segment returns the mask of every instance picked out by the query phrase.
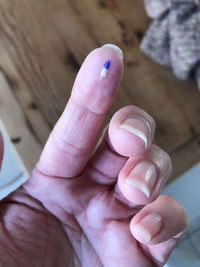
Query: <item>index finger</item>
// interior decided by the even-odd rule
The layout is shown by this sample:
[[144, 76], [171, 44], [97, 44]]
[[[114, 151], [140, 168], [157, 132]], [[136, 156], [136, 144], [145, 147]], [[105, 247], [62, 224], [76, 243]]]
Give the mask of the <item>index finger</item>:
[[81, 173], [87, 162], [95, 145], [98, 133], [106, 113], [112, 103], [117, 91], [123, 72], [123, 61], [122, 52], [114, 46], [104, 46], [91, 52], [85, 60], [78, 74], [73, 87], [71, 96], [65, 109], [61, 117], [55, 126], [46, 144], [37, 167], [44, 175], [63, 177], [73, 177]]

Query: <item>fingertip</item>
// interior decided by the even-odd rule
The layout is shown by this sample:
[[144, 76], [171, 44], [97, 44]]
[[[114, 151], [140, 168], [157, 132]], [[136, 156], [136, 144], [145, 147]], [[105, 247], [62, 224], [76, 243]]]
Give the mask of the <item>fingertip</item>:
[[171, 173], [171, 160], [168, 154], [157, 146], [152, 145], [151, 149], [144, 156], [134, 157], [130, 157], [125, 164], [121, 170], [118, 177], [118, 182], [119, 188], [124, 197], [132, 203], [139, 205], [142, 205], [150, 203], [156, 199], [159, 195]]
[[133, 236], [140, 242], [144, 244], [153, 245], [161, 243], [179, 235], [179, 234], [184, 232], [187, 226], [187, 216], [185, 211], [183, 207], [173, 198], [169, 196], [160, 196], [157, 200], [150, 204], [144, 207], [132, 220], [130, 224], [130, 229]]
[[121, 192], [127, 200], [134, 204], [141, 205], [147, 204], [153, 201], [154, 195], [152, 195], [153, 192], [158, 179], [158, 174], [157, 169], [153, 163], [153, 162], [146, 160], [136, 159], [132, 159], [131, 157], [124, 166], [119, 175], [118, 181], [119, 187]]
[[90, 52], [83, 63], [81, 68], [76, 78], [74, 86], [72, 92], [72, 97], [80, 104], [89, 107], [93, 112], [98, 113], [105, 113], [110, 106], [117, 92], [123, 73], [123, 60], [119, 53], [116, 49], [110, 47], [102, 46], [104, 47], [97, 48]]
[[109, 130], [109, 134], [111, 142], [116, 151], [121, 155], [127, 157], [135, 157], [144, 155], [151, 147], [154, 135], [155, 127], [155, 123], [153, 119], [144, 111], [138, 107], [134, 106], [128, 106], [123, 108], [116, 112], [112, 119], [110, 123]]
[[155, 236], [158, 235], [161, 230], [163, 226], [163, 221], [162, 217], [157, 214], [151, 213], [146, 215], [135, 224], [132, 222], [130, 227], [132, 235], [140, 242], [143, 243], [151, 243]]

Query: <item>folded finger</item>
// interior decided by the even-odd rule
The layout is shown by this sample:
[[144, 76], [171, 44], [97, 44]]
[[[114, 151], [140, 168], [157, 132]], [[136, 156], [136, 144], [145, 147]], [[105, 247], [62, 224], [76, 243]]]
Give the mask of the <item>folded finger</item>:
[[155, 245], [166, 241], [176, 236], [181, 233], [186, 229], [187, 225], [187, 217], [184, 208], [173, 198], [169, 196], [159, 196], [155, 201], [150, 204], [146, 205], [139, 213], [135, 215], [131, 222], [130, 227], [131, 232], [134, 237], [140, 242], [147, 245]]
[[132, 106], [127, 106], [119, 110], [113, 117], [110, 123], [109, 128], [109, 135], [111, 143], [115, 150], [121, 155], [127, 157], [133, 157], [140, 156], [146, 153], [151, 147], [154, 136], [155, 128], [155, 123], [152, 117], [139, 107], [131, 105]]
[[133, 157], [129, 158], [119, 174], [118, 183], [117, 185], [123, 196], [132, 203], [135, 204], [142, 205], [150, 203], [156, 199], [159, 195], [161, 191], [166, 183], [171, 173], [172, 167], [171, 160], [167, 153], [160, 148], [154, 145], [152, 145], [151, 149], [144, 156], [140, 157]]
[[131, 105], [122, 108], [114, 114], [100, 141], [96, 150], [90, 163], [91, 166], [96, 169], [99, 173], [103, 174], [97, 182], [107, 184], [112, 184], [116, 182], [120, 171], [126, 162], [129, 157], [135, 159], [139, 157], [144, 157], [148, 152], [151, 148], [153, 138], [155, 129], [155, 123], [153, 119], [143, 110], [138, 107]]

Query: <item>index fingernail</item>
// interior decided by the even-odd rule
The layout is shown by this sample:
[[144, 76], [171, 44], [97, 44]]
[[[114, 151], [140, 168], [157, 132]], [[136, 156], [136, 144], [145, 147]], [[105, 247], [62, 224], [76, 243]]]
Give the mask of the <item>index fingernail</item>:
[[117, 46], [113, 44], [106, 44], [102, 46], [104, 47], [108, 47], [114, 49], [117, 53], [118, 51], [119, 56], [123, 59], [123, 53], [121, 49]]

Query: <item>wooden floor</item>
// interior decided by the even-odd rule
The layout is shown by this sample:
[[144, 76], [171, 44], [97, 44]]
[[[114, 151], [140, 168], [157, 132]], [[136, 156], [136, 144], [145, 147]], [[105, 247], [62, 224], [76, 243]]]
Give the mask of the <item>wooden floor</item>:
[[[20, 121], [16, 120], [9, 106], [4, 106], [4, 124], [12, 124], [12, 130], [21, 126], [19, 122], [23, 120], [23, 127], [26, 127], [37, 146], [30, 145], [29, 139], [11, 131], [12, 137], [23, 143], [22, 147], [29, 147], [29, 160], [27, 164], [27, 149], [21, 149], [20, 153], [29, 171], [32, 167], [53, 126], [63, 110], [69, 96], [75, 76], [87, 54], [93, 49], [107, 43], [114, 43], [123, 49], [125, 56], [124, 62], [125, 66], [125, 74], [116, 100], [107, 115], [106, 123], [116, 110], [125, 105], [133, 104], [142, 107], [154, 117], [157, 123], [157, 129], [155, 142], [172, 155], [174, 166], [172, 178], [183, 172], [200, 159], [200, 95], [195, 84], [191, 82], [180, 82], [172, 75], [171, 71], [154, 63], [140, 52], [139, 45], [142, 37], [150, 22], [146, 15], [142, 0], [136, 0], [46, 0], [39, 1], [31, 0], [22, 0], [18, 1], [6, 0], [0, 0], [0, 62], [1, 78], [13, 96], [18, 109], [22, 112]], [[2, 95], [6, 94], [0, 85], [0, 100], [2, 105]]]

